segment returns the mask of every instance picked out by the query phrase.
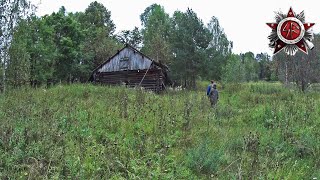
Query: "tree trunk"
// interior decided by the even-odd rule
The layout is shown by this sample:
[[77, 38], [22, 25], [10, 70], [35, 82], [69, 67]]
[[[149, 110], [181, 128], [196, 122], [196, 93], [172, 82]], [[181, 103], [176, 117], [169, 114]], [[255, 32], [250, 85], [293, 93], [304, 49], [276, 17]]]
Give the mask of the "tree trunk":
[[304, 80], [304, 79], [302, 79], [301, 86], [302, 93], [303, 91], [304, 93], [306, 88], [306, 84]]
[[288, 70], [287, 59], [285, 62], [285, 85], [288, 85]]
[[3, 78], [2, 82], [3, 80], [2, 84], [3, 82], [3, 87], [2, 88], [4, 94], [6, 91], [6, 66], [5, 68], [6, 60], [6, 53], [4, 52], [3, 67]]
[[195, 75], [192, 75], [192, 87], [195, 91], [196, 87], [196, 80]]
[[306, 86], [305, 68], [305, 64], [303, 63], [305, 63], [305, 59], [303, 58], [302, 57], [302, 62], [299, 64], [301, 64], [300, 67], [300, 74], [301, 78], [300, 76], [301, 82], [301, 88], [302, 92], [305, 92]]

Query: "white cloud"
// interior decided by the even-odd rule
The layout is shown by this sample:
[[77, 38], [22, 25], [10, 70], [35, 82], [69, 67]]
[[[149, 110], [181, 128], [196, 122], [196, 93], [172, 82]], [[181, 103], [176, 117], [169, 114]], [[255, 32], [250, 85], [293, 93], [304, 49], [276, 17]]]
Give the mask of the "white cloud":
[[[268, 46], [269, 41], [268, 41], [267, 37], [272, 30], [265, 24], [268, 22], [274, 22], [274, 12], [280, 10], [285, 13], [288, 11], [291, 6], [296, 13], [300, 13], [304, 9], [306, 17], [306, 21], [317, 23], [313, 28], [314, 32], [319, 33], [320, 12], [317, 7], [317, 1], [313, 0], [296, 1], [288, 0], [268, 0], [263, 1], [251, 0], [196, 0], [113, 0], [101, 0], [97, 2], [103, 3], [107, 9], [111, 11], [111, 17], [117, 27], [117, 31], [132, 29], [136, 26], [141, 27], [140, 15], [144, 10], [145, 8], [154, 3], [164, 6], [166, 12], [172, 15], [175, 10], [185, 11], [189, 7], [195, 11], [205, 24], [207, 24], [212, 16], [216, 16], [228, 37], [228, 38], [234, 42], [234, 52], [237, 53], [251, 51], [255, 53], [266, 52], [272, 55], [272, 51]], [[61, 6], [65, 6], [68, 12], [84, 11], [93, 0], [83, 0], [79, 1], [73, 0], [31, 0], [36, 4], [41, 1], [38, 10], [38, 15], [50, 14], [54, 11], [58, 11]]]

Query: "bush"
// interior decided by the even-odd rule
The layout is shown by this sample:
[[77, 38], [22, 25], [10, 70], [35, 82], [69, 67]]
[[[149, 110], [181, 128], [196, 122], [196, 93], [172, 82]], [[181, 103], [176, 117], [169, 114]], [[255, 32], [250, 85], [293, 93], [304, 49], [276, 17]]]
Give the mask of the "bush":
[[214, 174], [216, 173], [219, 167], [224, 161], [224, 159], [222, 151], [211, 148], [209, 148], [209, 144], [215, 144], [207, 139], [206, 139], [197, 146], [187, 151], [187, 156], [186, 158], [188, 167], [198, 174], [208, 174], [206, 175]]

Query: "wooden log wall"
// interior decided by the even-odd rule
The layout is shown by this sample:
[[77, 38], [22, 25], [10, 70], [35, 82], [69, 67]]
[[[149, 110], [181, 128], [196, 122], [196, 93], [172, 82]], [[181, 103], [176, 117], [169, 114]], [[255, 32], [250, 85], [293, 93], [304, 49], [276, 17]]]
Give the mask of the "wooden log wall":
[[138, 86], [141, 81], [141, 86], [148, 90], [153, 90], [151, 91], [159, 92], [163, 90], [163, 78], [164, 76], [161, 70], [157, 69], [148, 69], [150, 70], [146, 73], [147, 70], [133, 70], [129, 71], [109, 72], [103, 72], [96, 74], [96, 78], [95, 81], [100, 83], [103, 84], [109, 84], [114, 85], [119, 84], [126, 83], [127, 86], [132, 87]]

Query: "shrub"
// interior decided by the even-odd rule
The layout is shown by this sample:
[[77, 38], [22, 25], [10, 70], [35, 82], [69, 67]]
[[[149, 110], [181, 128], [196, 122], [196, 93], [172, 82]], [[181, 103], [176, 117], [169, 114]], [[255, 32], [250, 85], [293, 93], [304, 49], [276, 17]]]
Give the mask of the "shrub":
[[216, 173], [219, 167], [224, 161], [224, 159], [222, 151], [211, 148], [209, 148], [209, 144], [215, 144], [207, 139], [206, 139], [197, 146], [187, 151], [187, 155], [186, 158], [188, 167], [198, 174], [208, 174], [206, 175], [214, 174]]

